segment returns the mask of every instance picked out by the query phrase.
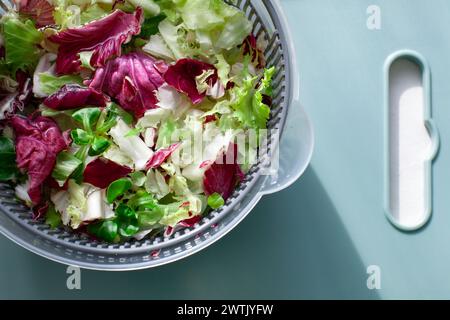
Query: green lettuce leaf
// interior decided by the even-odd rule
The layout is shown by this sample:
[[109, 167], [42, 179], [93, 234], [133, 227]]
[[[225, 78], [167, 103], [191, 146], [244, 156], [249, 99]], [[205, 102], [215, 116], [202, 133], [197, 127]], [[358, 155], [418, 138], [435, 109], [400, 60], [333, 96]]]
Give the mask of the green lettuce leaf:
[[145, 182], [145, 190], [149, 193], [153, 195], [158, 199], [161, 199], [168, 195], [170, 191], [169, 187], [163, 176], [159, 171], [154, 169], [150, 169], [147, 174], [147, 178]]
[[219, 78], [223, 86], [226, 87], [230, 79], [229, 78], [229, 74], [231, 70], [231, 66], [227, 62], [222, 54], [218, 54], [217, 56], [216, 54], [217, 62], [217, 63], [213, 65], [217, 68]]
[[82, 85], [83, 80], [80, 76], [76, 75], [65, 75], [58, 77], [53, 75], [49, 73], [40, 73], [39, 76], [40, 83], [42, 92], [48, 95], [52, 94], [59, 90], [60, 88], [66, 84], [77, 84]]
[[143, 23], [141, 27], [141, 32], [139, 35], [139, 37], [147, 39], [151, 36], [157, 34], [159, 31], [158, 27], [159, 23], [165, 19], [167, 15], [163, 14], [158, 15], [150, 18], [146, 18]]
[[234, 100], [231, 104], [231, 107], [235, 110], [235, 114], [242, 124], [247, 128], [252, 128], [256, 130], [266, 128], [270, 113], [270, 107], [263, 102], [263, 95], [271, 95], [271, 85], [272, 77], [275, 71], [274, 67], [265, 70], [263, 78], [258, 88], [256, 89], [258, 82], [258, 76], [252, 77], [246, 67], [244, 70], [245, 77], [243, 81], [242, 86], [234, 88], [232, 92], [234, 96]]
[[240, 45], [251, 32], [252, 26], [243, 12], [232, 6], [227, 4], [222, 0], [193, 0], [185, 1], [165, 0], [160, 3], [163, 12], [168, 18], [159, 24], [159, 30], [166, 43], [177, 59], [184, 57], [204, 57], [208, 58], [213, 55], [222, 52], [222, 50], [229, 50]]
[[95, 70], [90, 63], [91, 58], [93, 54], [93, 51], [82, 51], [84, 52], [80, 52], [78, 55], [80, 59], [81, 65], [82, 67], [87, 69], [93, 71]]
[[59, 227], [62, 223], [61, 216], [55, 209], [53, 205], [50, 205], [49, 208], [46, 213], [45, 218], [45, 223], [50, 226], [51, 229], [55, 229]]
[[129, 0], [127, 1], [135, 7], [140, 7], [143, 9], [146, 16], [151, 17], [158, 15], [160, 13], [160, 9], [159, 5], [152, 0]]
[[72, 0], [55, 0], [54, 3], [55, 8], [53, 14], [54, 19], [57, 25], [59, 25], [61, 29], [73, 28], [81, 25], [81, 8], [77, 5], [72, 4]]
[[1, 162], [0, 171], [0, 181], [7, 181], [16, 178], [19, 172], [16, 163], [16, 155], [13, 141], [11, 139], [2, 136], [0, 139], [0, 164]]
[[158, 137], [156, 145], [156, 149], [164, 148], [168, 147], [172, 144], [173, 140], [173, 135], [176, 129], [177, 129], [177, 125], [175, 121], [171, 118], [167, 118], [165, 122], [163, 122], [158, 132]]
[[83, 164], [83, 162], [72, 154], [66, 151], [63, 151], [58, 154], [55, 167], [52, 172], [52, 176], [58, 183], [62, 187], [68, 179], [77, 168]]
[[223, 27], [225, 20], [237, 15], [240, 11], [233, 7], [228, 5], [222, 0], [188, 0], [183, 7], [181, 15], [184, 22], [188, 28], [193, 30], [200, 29], [207, 29], [219, 27]]
[[78, 229], [83, 222], [101, 220], [106, 220], [114, 218], [115, 214], [110, 205], [106, 203], [105, 191], [97, 188], [89, 184], [78, 184], [74, 179], [68, 179], [68, 188], [69, 189], [51, 193], [51, 199], [56, 209], [61, 215], [62, 221], [64, 225], [69, 225], [74, 229]]
[[30, 20], [22, 21], [16, 16], [12, 14], [8, 14], [2, 19], [3, 23], [3, 33], [5, 44], [5, 60], [10, 69], [12, 74], [15, 74], [17, 70], [31, 71], [37, 64], [41, 54], [41, 50], [38, 48], [38, 44], [42, 41], [43, 37], [41, 33], [35, 27], [34, 23]]
[[159, 25], [159, 31], [166, 44], [173, 54], [173, 55], [177, 60], [190, 55], [183, 52], [187, 49], [183, 49], [182, 44], [187, 42], [180, 36], [182, 30], [182, 26], [175, 26], [172, 22], [168, 20], [163, 20]]
[[162, 13], [168, 17], [166, 18], [172, 22], [173, 23], [178, 23], [181, 17], [180, 10], [183, 7], [187, 0], [155, 0], [159, 6]]
[[[66, 218], [71, 224], [72, 228], [77, 229], [80, 225], [83, 220], [82, 219], [87, 210], [87, 199], [85, 195], [85, 190], [84, 186], [78, 184], [73, 180], [69, 180], [68, 189], [69, 200], [68, 201], [68, 205], [64, 213], [68, 216]], [[63, 216], [63, 221], [65, 220]]]
[[91, 5], [85, 10], [80, 14], [80, 20], [81, 24], [84, 24], [90, 22], [94, 20], [97, 20], [102, 18], [111, 12], [111, 8], [108, 8], [108, 10], [104, 9], [104, 8], [97, 4], [93, 4], [95, 5]]
[[182, 203], [172, 203], [172, 204], [160, 207], [164, 210], [164, 216], [160, 219], [159, 223], [162, 225], [167, 226], [174, 227], [180, 222], [187, 219], [191, 218], [191, 214], [189, 208], [190, 207], [182, 206]]
[[245, 38], [251, 33], [252, 26], [243, 12], [236, 8], [227, 4], [222, 0], [191, 0], [186, 2], [181, 11], [181, 15], [184, 23], [189, 30], [201, 31], [203, 37], [209, 38], [214, 47], [219, 50], [223, 49], [228, 50], [242, 43]]
[[207, 202], [209, 206], [213, 209], [217, 209], [221, 207], [225, 204], [225, 202], [221, 195], [217, 193], [214, 193], [207, 198]]
[[140, 137], [136, 136], [125, 136], [133, 129], [125, 123], [121, 118], [114, 127], [109, 131], [109, 135], [113, 138], [114, 143], [118, 146], [120, 150], [124, 154], [129, 158], [133, 160], [135, 170], [144, 170], [147, 162], [153, 154], [153, 152], [145, 143]]

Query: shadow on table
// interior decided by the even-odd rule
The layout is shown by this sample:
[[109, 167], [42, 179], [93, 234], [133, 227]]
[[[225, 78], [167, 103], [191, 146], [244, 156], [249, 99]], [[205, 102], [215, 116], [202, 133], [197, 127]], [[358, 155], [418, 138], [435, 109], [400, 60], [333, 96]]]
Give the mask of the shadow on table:
[[133, 272], [117, 273], [82, 271], [82, 288], [79, 292], [66, 290], [66, 270], [64, 266], [49, 261], [27, 252], [3, 238], [0, 243], [3, 254], [0, 277], [1, 281], [0, 298], [81, 298], [178, 299], [373, 299], [379, 298], [377, 293], [367, 289], [365, 268], [334, 207], [311, 167], [300, 180], [289, 189], [275, 195], [265, 197], [242, 223], [226, 237], [205, 250], [187, 259], [159, 268]]

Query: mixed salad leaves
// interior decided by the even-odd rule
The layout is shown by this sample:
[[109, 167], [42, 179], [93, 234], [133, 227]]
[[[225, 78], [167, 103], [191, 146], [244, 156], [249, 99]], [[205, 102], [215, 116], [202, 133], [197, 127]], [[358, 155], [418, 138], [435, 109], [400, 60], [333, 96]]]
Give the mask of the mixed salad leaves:
[[16, 0], [16, 8], [3, 16], [0, 21], [0, 162], [0, 181], [9, 181], [15, 185], [17, 196], [33, 209], [35, 219], [44, 219], [52, 228], [65, 227], [80, 231], [107, 242], [118, 242], [131, 238], [139, 239], [159, 234], [170, 235], [176, 228], [193, 226], [210, 211], [222, 207], [250, 168], [250, 162], [244, 155], [247, 151], [257, 152], [257, 147], [235, 143], [236, 132], [258, 131], [266, 128], [270, 113], [274, 68], [266, 68], [264, 57], [265, 41], [252, 35], [252, 25], [241, 11], [221, 0]]

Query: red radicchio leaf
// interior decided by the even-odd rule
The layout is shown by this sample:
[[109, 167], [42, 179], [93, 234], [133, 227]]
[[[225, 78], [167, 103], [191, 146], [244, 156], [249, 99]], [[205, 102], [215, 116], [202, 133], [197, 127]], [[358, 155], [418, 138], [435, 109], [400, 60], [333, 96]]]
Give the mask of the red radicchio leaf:
[[56, 62], [56, 73], [61, 74], [74, 73], [80, 70], [81, 63], [78, 56], [79, 53], [85, 51], [93, 51], [90, 64], [95, 67], [100, 67], [104, 65], [107, 59], [113, 56], [120, 56], [121, 52], [121, 45], [129, 41], [132, 36], [140, 33], [143, 16], [142, 8], [137, 8], [135, 13], [126, 13], [118, 9], [104, 18], [89, 23], [81, 27], [68, 29], [50, 37], [50, 40], [60, 45]]
[[18, 0], [19, 6], [19, 12], [31, 18], [36, 22], [36, 26], [39, 28], [46, 26], [56, 24], [53, 17], [53, 13], [54, 7], [46, 0]]
[[[167, 226], [164, 233], [164, 237], [168, 237], [172, 235], [176, 230], [180, 228], [184, 228], [188, 227], [188, 228], [192, 227], [202, 219], [203, 218], [199, 215], [197, 215], [184, 220], [180, 221], [175, 227]], [[186, 204], [189, 205], [189, 202]]]
[[159, 167], [161, 164], [165, 162], [167, 158], [171, 156], [174, 151], [180, 146], [180, 143], [176, 143], [170, 146], [171, 147], [161, 149], [155, 152], [148, 162], [147, 161], [146, 168], [147, 170], [153, 168]]
[[60, 191], [64, 190], [67, 191], [68, 189], [68, 184], [69, 180], [66, 180], [66, 181], [63, 186], [60, 186], [58, 182], [52, 177], [51, 176], [47, 179], [46, 184], [52, 189], [56, 189], [54, 190]]
[[222, 153], [217, 159], [215, 163], [212, 164], [210, 168], [206, 170], [203, 181], [205, 193], [209, 195], [216, 193], [220, 194], [224, 200], [228, 199], [234, 190], [235, 186], [245, 177], [237, 161], [237, 144], [230, 144], [226, 153]]
[[215, 115], [210, 115], [206, 116], [204, 120], [204, 124], [206, 124], [211, 122], [215, 122], [217, 120], [217, 116], [214, 114]]
[[49, 206], [49, 202], [47, 201], [40, 203], [34, 207], [33, 208], [33, 219], [36, 220], [40, 219], [41, 218], [47, 213]]
[[176, 229], [170, 226], [169, 226], [167, 227], [166, 228], [164, 233], [164, 237], [168, 237], [172, 235], [174, 232], [175, 230]]
[[76, 84], [66, 84], [58, 91], [46, 98], [43, 103], [48, 107], [55, 110], [66, 110], [86, 106], [91, 106], [106, 107], [107, 97], [102, 94], [91, 88], [87, 88]]
[[39, 116], [32, 119], [14, 115], [10, 120], [10, 124], [15, 133], [16, 161], [19, 168], [28, 172], [29, 180], [29, 186], [28, 193], [33, 203], [38, 205], [41, 201], [41, 192], [43, 183], [50, 175], [54, 167], [56, 161], [56, 157], [59, 152], [67, 148], [66, 142], [60, 130], [54, 121], [49, 118]]
[[130, 112], [134, 113], [136, 118], [142, 117], [147, 110], [157, 108], [158, 101], [155, 95], [155, 91], [164, 84], [164, 80], [161, 74], [166, 71], [166, 66], [164, 62], [155, 60], [151, 57], [141, 52], [134, 52], [116, 58], [107, 62], [105, 67], [97, 69], [93, 79], [89, 82], [89, 86], [94, 89], [105, 93], [118, 100], [121, 107]]
[[201, 216], [199, 215], [192, 217], [184, 220], [178, 223], [182, 227], [192, 227], [198, 222], [201, 220]]
[[217, 82], [218, 78], [217, 69], [213, 65], [194, 59], [179, 59], [175, 65], [170, 66], [164, 76], [166, 82], [180, 92], [187, 94], [193, 104], [197, 104], [201, 102], [205, 96], [205, 93], [200, 93], [197, 88], [196, 77], [202, 75], [203, 72], [209, 70], [213, 70], [214, 74], [210, 76], [207, 80], [212, 87]]
[[31, 79], [28, 74], [24, 73], [24, 72], [20, 70], [16, 72], [16, 79], [18, 83], [18, 91], [17, 95], [12, 103], [12, 109], [14, 113], [18, 110], [23, 111], [26, 103], [29, 101], [32, 95], [32, 83]]
[[207, 161], [203, 161], [200, 165], [199, 168], [202, 169], [206, 167], [211, 165], [213, 162], [214, 161], [209, 160], [205, 160]]
[[150, 256], [154, 258], [158, 257], [160, 254], [161, 250], [159, 249], [160, 250], [155, 250], [150, 253]]
[[63, 137], [65, 142], [67, 146], [70, 146], [71, 145], [73, 141], [72, 142], [71, 132], [72, 130], [71, 129], [67, 129], [67, 130], [63, 132]]
[[122, 166], [112, 161], [102, 158], [98, 158], [87, 165], [83, 175], [84, 177], [84, 182], [89, 183], [99, 188], [104, 189], [106, 188], [113, 182], [128, 175], [128, 174], [132, 172], [132, 169], [125, 166]]
[[26, 104], [31, 98], [32, 90], [32, 82], [30, 77], [24, 72], [19, 70], [16, 74], [16, 78], [18, 85], [16, 89], [4, 87], [0, 87], [0, 110], [3, 110], [3, 114], [0, 115], [0, 119], [9, 118], [18, 111], [23, 111]]
[[246, 55], [250, 55], [252, 63], [253, 63], [257, 66], [256, 67], [260, 69], [264, 68], [266, 64], [264, 54], [258, 47], [256, 37], [252, 34], [251, 33], [244, 41], [242, 45], [243, 54]]

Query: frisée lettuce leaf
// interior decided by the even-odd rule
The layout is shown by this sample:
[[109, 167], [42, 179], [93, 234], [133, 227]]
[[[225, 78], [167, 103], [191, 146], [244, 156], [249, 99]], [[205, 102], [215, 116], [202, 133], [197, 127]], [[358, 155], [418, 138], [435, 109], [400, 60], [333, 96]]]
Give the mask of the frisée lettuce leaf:
[[37, 30], [34, 24], [31, 20], [22, 21], [17, 15], [10, 13], [2, 17], [3, 27], [3, 31], [5, 50], [5, 61], [14, 76], [17, 70], [30, 71], [35, 67], [40, 57], [41, 51], [38, 46], [43, 38], [42, 33]]

